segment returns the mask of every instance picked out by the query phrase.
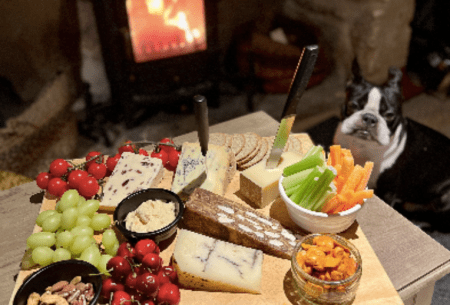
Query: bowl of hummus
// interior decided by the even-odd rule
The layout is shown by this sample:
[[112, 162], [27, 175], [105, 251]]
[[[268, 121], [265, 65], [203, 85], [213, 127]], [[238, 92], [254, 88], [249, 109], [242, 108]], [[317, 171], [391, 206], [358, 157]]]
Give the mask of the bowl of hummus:
[[184, 211], [184, 204], [178, 195], [168, 190], [159, 188], [152, 188], [150, 189], [141, 190], [130, 195], [121, 201], [115, 210], [114, 215], [114, 222], [116, 226], [127, 239], [131, 242], [136, 242], [142, 239], [151, 239], [158, 243], [172, 237], [176, 232], [178, 223], [182, 218]]

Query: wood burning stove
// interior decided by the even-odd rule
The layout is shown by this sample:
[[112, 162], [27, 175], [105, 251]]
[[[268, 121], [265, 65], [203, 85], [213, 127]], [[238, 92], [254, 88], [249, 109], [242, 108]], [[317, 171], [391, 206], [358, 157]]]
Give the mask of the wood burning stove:
[[219, 78], [219, 51], [217, 34], [217, 3], [213, 0], [94, 0], [93, 4], [105, 67], [111, 89], [111, 102], [116, 111], [128, 126], [135, 125], [138, 114], [164, 105], [189, 102], [195, 94], [204, 94], [208, 99], [208, 104], [212, 106], [218, 103], [217, 89]]

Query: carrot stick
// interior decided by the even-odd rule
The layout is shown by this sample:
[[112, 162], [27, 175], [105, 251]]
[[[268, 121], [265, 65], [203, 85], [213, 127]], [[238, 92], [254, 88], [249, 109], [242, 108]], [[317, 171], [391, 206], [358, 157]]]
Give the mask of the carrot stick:
[[346, 181], [342, 189], [342, 192], [344, 192], [348, 190], [350, 190], [354, 191], [359, 184], [363, 176], [364, 170], [361, 166], [357, 164], [354, 168], [350, 175]]
[[326, 202], [322, 208], [321, 212], [327, 213], [331, 213], [331, 211], [335, 209], [340, 203], [340, 202], [337, 195], [335, 195], [327, 202]]
[[331, 158], [331, 165], [334, 166], [338, 164], [341, 164], [341, 146], [339, 145], [333, 145], [331, 146], [330, 147], [330, 154], [329, 158]]
[[361, 191], [365, 189], [370, 178], [370, 176], [372, 172], [374, 164], [374, 163], [369, 161], [365, 163], [364, 168], [364, 172], [360, 182], [356, 188], [355, 191]]

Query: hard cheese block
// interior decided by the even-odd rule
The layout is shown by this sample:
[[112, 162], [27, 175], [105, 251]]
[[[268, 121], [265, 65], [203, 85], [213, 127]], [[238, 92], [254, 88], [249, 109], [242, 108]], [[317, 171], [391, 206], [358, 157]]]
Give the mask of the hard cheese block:
[[245, 170], [240, 173], [240, 193], [246, 197], [258, 207], [261, 208], [265, 207], [279, 196], [278, 186], [278, 182], [282, 174], [284, 168], [301, 160], [302, 156], [294, 152], [285, 152], [281, 155], [281, 159], [277, 167], [273, 169], [266, 169], [266, 162], [261, 162]]
[[263, 251], [248, 248], [222, 241], [187, 230], [181, 229], [178, 233], [177, 240], [172, 258], [174, 266], [177, 272], [179, 283], [186, 288], [198, 289], [210, 291], [245, 292], [257, 294], [261, 293], [261, 283], [263, 256]]
[[226, 148], [222, 146], [212, 145], [208, 145], [208, 151], [205, 159], [201, 152], [199, 143], [183, 143], [182, 150], [176, 170], [171, 190], [184, 198], [190, 195], [196, 188], [200, 187], [211, 191], [215, 193], [223, 195], [229, 181], [227, 175], [230, 163], [229, 154]]
[[102, 206], [113, 207], [117, 206], [123, 199], [134, 192], [148, 188], [157, 187], [161, 181], [164, 173], [164, 168], [161, 159], [151, 157], [124, 151], [115, 168], [104, 187], [103, 196], [101, 203]]
[[297, 238], [288, 230], [283, 227], [277, 220], [266, 216], [251, 208], [235, 202], [222, 196], [210, 192], [202, 189], [196, 189], [191, 195], [185, 206], [186, 208], [183, 216], [182, 223], [184, 228], [216, 238], [244, 246], [259, 249], [271, 255], [287, 259], [290, 259], [294, 248], [297, 242]]

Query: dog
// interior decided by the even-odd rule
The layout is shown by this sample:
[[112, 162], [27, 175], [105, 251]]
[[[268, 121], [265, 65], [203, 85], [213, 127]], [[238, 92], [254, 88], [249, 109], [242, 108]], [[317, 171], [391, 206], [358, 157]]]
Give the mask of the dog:
[[368, 82], [363, 78], [358, 64], [355, 59], [352, 66], [353, 79], [346, 86], [346, 100], [342, 108], [340, 122], [334, 135], [333, 142], [351, 150], [356, 164], [362, 165], [367, 161], [374, 161], [374, 167], [368, 186], [374, 189], [376, 195], [407, 217], [413, 217], [437, 226], [438, 222], [450, 231], [450, 225], [446, 223], [450, 212], [450, 139], [440, 133], [402, 115], [403, 96], [401, 87], [402, 71], [395, 67], [389, 68], [389, 78], [385, 84], [378, 86]]

